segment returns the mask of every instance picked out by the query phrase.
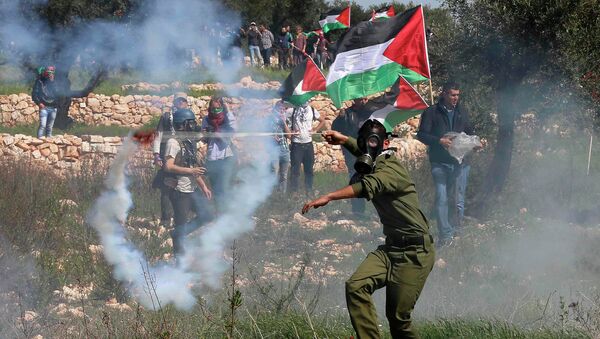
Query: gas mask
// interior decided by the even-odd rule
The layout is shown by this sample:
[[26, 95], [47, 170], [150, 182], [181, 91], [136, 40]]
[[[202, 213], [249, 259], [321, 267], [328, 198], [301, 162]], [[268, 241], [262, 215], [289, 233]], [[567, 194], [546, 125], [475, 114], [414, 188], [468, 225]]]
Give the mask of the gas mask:
[[372, 119], [366, 121], [359, 130], [357, 141], [358, 148], [362, 153], [362, 155], [358, 157], [354, 165], [356, 172], [360, 174], [369, 174], [373, 172], [375, 164], [375, 159], [384, 151], [384, 142], [387, 138], [387, 134], [384, 126], [377, 120]]

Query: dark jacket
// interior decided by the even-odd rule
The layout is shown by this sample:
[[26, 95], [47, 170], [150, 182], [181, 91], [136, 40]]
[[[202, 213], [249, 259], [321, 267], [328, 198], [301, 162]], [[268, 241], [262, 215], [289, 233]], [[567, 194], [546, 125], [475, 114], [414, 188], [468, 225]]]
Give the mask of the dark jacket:
[[442, 136], [451, 131], [460, 133], [461, 132], [471, 135], [473, 134], [473, 129], [469, 119], [467, 110], [458, 104], [454, 110], [453, 125], [451, 130], [450, 127], [448, 116], [443, 105], [443, 101], [441, 100], [437, 103], [429, 107], [422, 113], [420, 123], [419, 130], [417, 134], [417, 139], [428, 146], [428, 153], [430, 162], [454, 164], [458, 164], [457, 160], [451, 156], [448, 152], [439, 142]]
[[252, 30], [252, 29], [247, 32], [248, 40], [248, 45], [251, 46], [261, 46], [261, 41], [262, 37], [260, 32], [257, 30]]
[[358, 137], [358, 132], [363, 123], [368, 120], [372, 113], [372, 111], [364, 107], [358, 109], [353, 105], [348, 108], [333, 121], [332, 126], [332, 130], [338, 131], [345, 135], [350, 136], [356, 138]]
[[33, 87], [32, 94], [32, 99], [35, 103], [39, 105], [41, 103], [49, 107], [55, 107], [56, 103], [56, 93], [55, 86], [53, 81], [48, 81], [38, 78], [35, 82]]

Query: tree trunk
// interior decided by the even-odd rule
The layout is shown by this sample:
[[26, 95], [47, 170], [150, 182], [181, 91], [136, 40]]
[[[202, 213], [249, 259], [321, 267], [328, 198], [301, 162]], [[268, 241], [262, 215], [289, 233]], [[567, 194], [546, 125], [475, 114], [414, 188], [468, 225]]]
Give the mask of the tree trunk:
[[99, 68], [90, 79], [85, 87], [81, 90], [71, 90], [71, 82], [68, 77], [70, 67], [61, 69], [57, 67], [55, 78], [55, 84], [57, 92], [57, 114], [55, 122], [55, 126], [60, 129], [67, 129], [72, 126], [74, 121], [69, 115], [69, 110], [72, 102], [72, 98], [79, 98], [87, 96], [100, 82], [104, 77], [106, 73], [105, 68]]
[[497, 136], [497, 141], [494, 150], [494, 155], [489, 167], [487, 174], [479, 193], [473, 211], [475, 216], [484, 216], [493, 199], [502, 191], [506, 182], [510, 168], [514, 143], [514, 122], [517, 114], [515, 102], [516, 98], [516, 92], [511, 89], [502, 91], [498, 91], [498, 122], [499, 126]]

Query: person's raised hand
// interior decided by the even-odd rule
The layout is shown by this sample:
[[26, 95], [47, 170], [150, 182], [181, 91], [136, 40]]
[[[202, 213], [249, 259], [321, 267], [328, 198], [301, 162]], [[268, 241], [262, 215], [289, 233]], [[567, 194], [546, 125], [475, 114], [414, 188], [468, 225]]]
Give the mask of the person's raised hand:
[[345, 143], [348, 138], [348, 137], [337, 131], [331, 130], [326, 130], [328, 131], [323, 131], [321, 135], [329, 144], [334, 145], [339, 145]]

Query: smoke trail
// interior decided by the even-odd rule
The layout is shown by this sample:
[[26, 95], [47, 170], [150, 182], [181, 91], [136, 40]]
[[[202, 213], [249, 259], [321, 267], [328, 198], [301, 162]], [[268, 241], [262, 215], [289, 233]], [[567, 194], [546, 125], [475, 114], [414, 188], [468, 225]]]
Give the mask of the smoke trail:
[[[133, 204], [127, 185], [126, 167], [129, 159], [137, 149], [136, 144], [128, 138], [124, 143], [110, 168], [106, 182], [106, 189], [97, 200], [88, 216], [88, 222], [99, 234], [107, 261], [114, 266], [114, 274], [117, 279], [127, 284], [131, 295], [146, 307], [156, 308], [156, 300], [160, 301], [161, 305], [172, 303], [179, 309], [190, 310], [195, 304], [195, 298], [191, 290], [192, 286], [205, 285], [212, 288], [219, 288], [222, 275], [227, 268], [227, 262], [224, 258], [224, 251], [230, 242], [244, 235], [254, 227], [252, 213], [269, 195], [275, 183], [275, 178], [270, 169], [270, 154], [275, 154], [267, 138], [258, 138], [252, 142], [245, 143], [244, 152], [250, 156], [249, 164], [240, 170], [238, 174], [239, 183], [233, 188], [230, 204], [223, 215], [195, 235], [191, 235], [184, 243], [185, 253], [179, 265], [165, 263], [143, 269], [147, 261], [143, 254], [127, 240], [124, 225], [129, 211]], [[256, 126], [262, 125], [255, 123], [243, 125]]]

